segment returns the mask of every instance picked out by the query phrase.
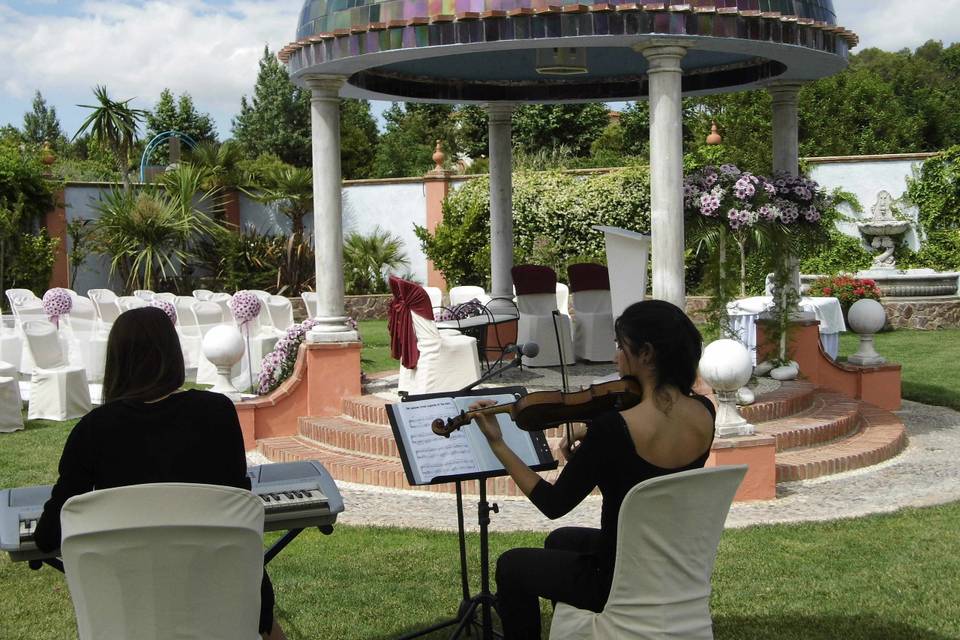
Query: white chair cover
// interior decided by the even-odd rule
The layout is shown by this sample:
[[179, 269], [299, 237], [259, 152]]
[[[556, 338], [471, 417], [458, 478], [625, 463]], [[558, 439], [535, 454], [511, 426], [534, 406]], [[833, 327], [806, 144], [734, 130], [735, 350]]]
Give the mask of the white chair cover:
[[269, 312], [273, 327], [279, 331], [284, 331], [294, 324], [293, 310], [292, 305], [289, 299], [283, 296], [274, 296], [270, 296], [265, 305]]
[[559, 602], [554, 612], [549, 635], [551, 640], [713, 640], [712, 623], [709, 606], [712, 573], [719, 541], [733, 497], [747, 469], [746, 465], [697, 469], [662, 476], [637, 484], [626, 496], [620, 508], [614, 577], [608, 600], [601, 614], [579, 609]]
[[177, 295], [173, 293], [169, 292], [163, 292], [155, 294], [154, 298], [173, 304], [174, 304], [177, 297]]
[[11, 325], [9, 327], [5, 321], [8, 318], [0, 318], [0, 361], [10, 363], [14, 368], [14, 373], [10, 374], [14, 377], [18, 377], [18, 370], [22, 357], [24, 339], [17, 327], [17, 319], [13, 316]]
[[96, 308], [91, 300], [75, 294], [72, 298], [71, 312], [60, 319], [61, 333], [68, 347], [68, 361], [72, 366], [83, 367], [86, 371], [89, 382], [98, 383], [103, 381], [106, 354], [107, 334], [99, 330]]
[[[42, 301], [27, 290], [19, 289], [14, 289], [7, 292], [15, 322], [15, 331], [20, 338], [21, 355], [19, 359], [6, 360], [18, 364], [20, 372], [27, 375], [31, 374], [35, 366], [31, 352], [26, 346], [26, 339], [22, 327], [24, 322], [33, 321], [46, 321], [47, 317], [42, 307]], [[10, 352], [10, 357], [13, 358], [12, 347], [7, 347]]]
[[231, 294], [224, 292], [220, 292], [212, 294], [208, 301], [217, 304], [221, 308], [224, 320], [231, 318], [232, 314], [229, 305], [229, 303], [232, 298]]
[[87, 293], [96, 310], [100, 323], [100, 328], [104, 331], [108, 333], [111, 326], [122, 311], [118, 302], [118, 297], [111, 291], [107, 289], [90, 289]]
[[481, 286], [458, 286], [450, 289], [449, 292], [450, 306], [462, 304], [475, 298], [484, 304], [490, 301], [490, 297]]
[[[561, 361], [554, 324], [553, 312], [556, 308], [556, 295], [549, 293], [517, 295], [517, 305], [519, 314], [517, 343], [536, 342], [541, 349], [536, 357], [524, 358], [524, 364], [531, 367], [550, 366], [558, 366]], [[575, 352], [571, 334], [571, 317], [560, 314], [556, 321], [562, 344], [565, 364], [573, 364], [575, 360]]]
[[431, 393], [457, 390], [477, 380], [481, 374], [476, 341], [473, 337], [439, 331], [434, 321], [411, 312], [412, 320], [417, 339], [417, 347], [420, 353], [416, 369], [407, 369], [401, 365], [397, 390], [413, 394]]
[[435, 310], [439, 307], [442, 307], [442, 292], [439, 287], [427, 286], [423, 286], [424, 289], [428, 295], [431, 305]]
[[63, 558], [67, 582], [74, 605], [80, 640], [108, 639], [151, 640], [179, 640], [189, 638], [212, 640], [259, 640], [260, 585], [263, 568], [263, 506], [260, 499], [245, 489], [208, 485], [165, 483], [129, 486], [90, 492], [68, 499], [61, 512]]
[[197, 289], [192, 291], [192, 295], [196, 300], [203, 301], [207, 301], [213, 295], [212, 291], [205, 289]]
[[615, 350], [615, 342], [614, 322], [612, 311], [611, 295], [609, 290], [585, 290], [574, 293], [572, 299], [574, 312], [573, 317], [573, 335], [575, 355], [578, 358], [596, 362], [608, 362], [614, 360]]
[[[10, 433], [24, 428], [22, 416], [22, 403], [19, 388], [19, 384], [16, 375], [0, 375], [0, 433]], [[0, 366], [13, 368], [11, 364], [0, 363]]]
[[122, 312], [124, 312], [136, 308], [140, 308], [148, 306], [148, 301], [142, 297], [132, 296], [122, 296], [117, 298], [117, 302]]
[[156, 294], [150, 290], [133, 290], [133, 296], [141, 299], [148, 302], [154, 298]]
[[191, 306], [198, 300], [189, 296], [176, 296], [173, 303], [177, 313], [176, 329], [183, 354], [185, 368], [188, 372], [198, 366], [199, 354], [201, 346], [201, 336], [196, 317]]
[[308, 318], [316, 318], [318, 313], [317, 298], [317, 294], [314, 292], [302, 292], [301, 296], [306, 308]]
[[28, 347], [36, 364], [31, 377], [28, 413], [28, 419], [43, 419], [59, 421], [81, 417], [91, 410], [91, 402], [86, 373], [82, 367], [70, 366], [66, 361], [58, 332], [51, 323], [40, 321], [24, 322], [23, 330], [27, 338]]
[[570, 292], [569, 287], [565, 284], [557, 281], [556, 286], [557, 309], [564, 315], [569, 316]]

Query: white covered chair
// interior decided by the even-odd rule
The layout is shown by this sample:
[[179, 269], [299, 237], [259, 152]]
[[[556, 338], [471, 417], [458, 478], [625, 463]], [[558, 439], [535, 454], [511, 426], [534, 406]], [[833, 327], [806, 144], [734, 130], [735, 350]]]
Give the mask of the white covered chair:
[[304, 303], [308, 318], [316, 318], [318, 313], [318, 309], [317, 294], [314, 292], [302, 292], [300, 296]]
[[212, 290], [202, 289], [197, 289], [192, 291], [192, 295], [196, 300], [203, 301], [207, 301], [213, 294]]
[[710, 606], [711, 578], [719, 542], [733, 497], [746, 472], [746, 464], [698, 469], [661, 476], [640, 483], [627, 493], [619, 512], [616, 558], [612, 586], [606, 605], [600, 614], [559, 603], [555, 608], [550, 630], [549, 640], [713, 640]]
[[108, 289], [90, 289], [87, 293], [96, 310], [100, 325], [100, 329], [108, 333], [113, 323], [120, 314], [121, 310], [116, 294]]
[[[15, 325], [14, 330], [20, 339], [20, 354], [18, 358], [15, 353], [16, 346], [12, 344], [4, 346], [4, 360], [18, 365], [20, 373], [30, 375], [35, 367], [31, 351], [26, 345], [26, 337], [23, 332], [23, 323], [31, 321], [46, 321], [47, 317], [43, 309], [41, 299], [36, 297], [29, 290], [21, 289], [7, 290], [7, 296], [10, 303]], [[5, 355], [9, 355], [9, 360]]]
[[263, 571], [263, 533], [264, 511], [262, 501], [248, 490], [221, 486], [179, 483], [155, 483], [107, 489], [81, 494], [68, 500], [61, 511], [63, 559], [68, 587], [73, 601], [80, 639], [177, 640], [185, 638], [203, 638], [207, 640], [259, 640], [260, 585]]
[[148, 301], [142, 297], [134, 296], [121, 296], [117, 298], [117, 303], [122, 312], [128, 311], [135, 308], [140, 308], [148, 306]]
[[196, 369], [198, 365], [201, 346], [201, 340], [202, 336], [192, 306], [197, 301], [195, 297], [183, 296], [177, 296], [173, 303], [177, 313], [176, 327], [183, 354], [186, 370]]
[[0, 433], [8, 433], [23, 429], [22, 408], [22, 403], [19, 386], [17, 367], [9, 363], [0, 361]]
[[154, 294], [154, 298], [173, 304], [174, 304], [177, 297], [177, 295], [171, 292], [162, 292]]
[[482, 287], [465, 285], [453, 287], [449, 291], [449, 299], [451, 307], [468, 302], [473, 299], [477, 299], [480, 303], [485, 305], [490, 301], [490, 297]]
[[69, 348], [68, 361], [72, 366], [81, 366], [86, 370], [88, 381], [94, 383], [102, 382], [104, 373], [106, 354], [107, 334], [100, 331], [96, 308], [91, 299], [73, 294], [71, 312], [60, 319], [60, 331]]
[[133, 290], [133, 296], [141, 299], [148, 302], [153, 299], [157, 294], [151, 290]]
[[0, 318], [0, 361], [10, 363], [15, 366], [14, 378], [18, 375], [19, 365], [22, 359], [23, 345], [24, 340], [20, 331], [18, 330], [16, 318], [13, 316], [10, 326], [7, 325], [6, 318]]
[[556, 286], [557, 309], [564, 315], [569, 316], [570, 296], [570, 288], [565, 284], [557, 281]]
[[557, 333], [559, 332], [564, 364], [571, 364], [575, 363], [575, 353], [571, 333], [571, 321], [569, 316], [558, 314], [555, 320], [553, 312], [557, 310], [556, 281], [555, 273], [549, 267], [534, 265], [519, 265], [511, 270], [517, 294], [517, 305], [519, 312], [517, 343], [534, 342], [540, 346], [539, 356], [524, 359], [524, 364], [531, 367], [556, 366], [561, 363], [561, 355], [558, 349]]
[[577, 358], [597, 362], [608, 362], [613, 360], [615, 355], [615, 335], [609, 279], [607, 268], [600, 264], [584, 263], [568, 266], [568, 275], [572, 292], [574, 352]]
[[57, 330], [53, 325], [45, 321], [31, 321], [24, 323], [23, 328], [35, 365], [30, 384], [28, 419], [43, 419], [59, 421], [81, 417], [92, 409], [86, 372], [83, 367], [71, 366], [67, 362]]
[[[457, 390], [477, 380], [481, 374], [476, 340], [472, 337], [439, 331], [434, 320], [429, 298], [420, 285], [391, 276], [390, 284], [394, 297], [390, 312], [391, 347], [394, 357], [401, 360], [398, 384], [398, 391], [413, 394], [431, 393]], [[415, 342], [412, 350], [407, 342], [411, 340]]]
[[224, 319], [229, 319], [232, 315], [229, 304], [232, 298], [231, 294], [224, 292], [216, 292], [207, 300], [216, 304], [221, 307]]
[[271, 295], [268, 299], [265, 306], [267, 307], [272, 323], [273, 327], [279, 331], [284, 332], [294, 324], [293, 310], [292, 305], [289, 299], [283, 296], [277, 296]]
[[429, 297], [431, 306], [436, 310], [442, 306], [442, 291], [439, 287], [429, 286], [423, 286], [424, 289]]

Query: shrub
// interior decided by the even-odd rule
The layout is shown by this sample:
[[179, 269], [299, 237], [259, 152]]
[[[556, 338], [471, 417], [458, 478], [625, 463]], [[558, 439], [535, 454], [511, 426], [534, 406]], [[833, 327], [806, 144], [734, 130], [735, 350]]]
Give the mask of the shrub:
[[314, 251], [311, 237], [292, 234], [288, 236], [264, 234], [251, 227], [246, 227], [238, 233], [228, 233], [209, 239], [202, 244], [199, 252], [201, 261], [213, 274], [214, 280], [226, 290], [261, 289], [280, 295], [295, 296], [314, 287], [315, 277]]
[[354, 295], [387, 293], [389, 289], [384, 275], [390, 271], [394, 271], [410, 264], [402, 250], [402, 239], [378, 227], [369, 236], [354, 232], [350, 234], [345, 241], [343, 250], [345, 286], [347, 293]]
[[858, 239], [831, 229], [827, 243], [815, 250], [806, 252], [801, 257], [801, 272], [811, 274], [835, 275], [842, 273], [847, 273], [869, 268], [872, 262], [872, 256]]
[[928, 268], [940, 271], [960, 271], [960, 228], [939, 230], [930, 232], [919, 251], [899, 250], [896, 255], [898, 267], [903, 269], [910, 268]]
[[52, 272], [56, 251], [59, 245], [59, 239], [49, 237], [45, 229], [41, 229], [38, 233], [30, 234], [25, 233], [20, 236], [17, 257], [16, 261], [11, 264], [7, 273], [9, 288], [23, 288], [28, 289], [36, 293], [44, 291], [48, 288]]
[[939, 230], [960, 228], [960, 144], [944, 151], [926, 160], [922, 165], [918, 177], [908, 178], [907, 199], [919, 208], [919, 222], [928, 233]]
[[874, 280], [855, 278], [849, 275], [841, 275], [830, 277], [820, 278], [810, 285], [810, 296], [837, 297], [845, 313], [855, 301], [862, 299], [871, 299], [878, 300], [882, 297], [881, 291]]
[[[572, 259], [605, 254], [603, 234], [593, 229], [594, 224], [616, 226], [647, 233], [650, 227], [649, 176], [647, 167], [631, 167], [613, 172], [579, 177], [557, 171], [515, 173], [513, 185], [514, 254], [515, 264], [533, 260], [535, 243], [542, 243], [541, 238], [549, 238], [558, 249], [550, 252], [555, 264], [547, 265], [560, 270]], [[423, 227], [416, 227], [416, 233], [427, 256], [443, 274], [450, 285], [467, 284], [486, 285], [489, 277], [489, 178], [485, 176], [471, 180], [443, 202], [444, 220], [432, 234]]]

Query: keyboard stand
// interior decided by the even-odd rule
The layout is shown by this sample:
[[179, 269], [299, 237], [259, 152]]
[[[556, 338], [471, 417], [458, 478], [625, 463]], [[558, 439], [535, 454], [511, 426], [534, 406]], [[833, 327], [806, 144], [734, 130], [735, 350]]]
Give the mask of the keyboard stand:
[[51, 567], [62, 573], [65, 573], [63, 562], [57, 557], [52, 558], [36, 559], [28, 561], [29, 568], [33, 570], [38, 570], [42, 568], [43, 564], [46, 564]]
[[[303, 531], [303, 527], [290, 529], [267, 550], [264, 555], [264, 565], [266, 565]], [[316, 527], [323, 535], [331, 535], [333, 531], [333, 525], [323, 525]]]

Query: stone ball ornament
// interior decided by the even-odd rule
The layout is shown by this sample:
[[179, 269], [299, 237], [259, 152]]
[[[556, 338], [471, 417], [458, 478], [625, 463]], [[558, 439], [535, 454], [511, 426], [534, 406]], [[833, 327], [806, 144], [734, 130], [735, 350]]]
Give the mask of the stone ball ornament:
[[718, 437], [754, 435], [754, 426], [750, 424], [741, 416], [737, 407], [738, 393], [750, 379], [753, 369], [752, 359], [746, 347], [738, 341], [730, 339], [722, 339], [711, 343], [704, 349], [699, 365], [700, 376], [714, 390], [717, 400], [717, 414], [715, 424], [715, 432]]
[[862, 299], [855, 302], [849, 309], [847, 315], [847, 319], [850, 326], [853, 331], [859, 334], [873, 334], [878, 332], [883, 328], [886, 323], [886, 313], [881, 303], [873, 299]]
[[753, 367], [750, 354], [746, 347], [738, 341], [730, 339], [722, 339], [711, 343], [704, 349], [699, 366], [700, 375], [714, 391], [731, 391], [735, 392], [745, 385], [751, 378]]
[[234, 400], [240, 400], [240, 393], [233, 384], [231, 377], [231, 373], [234, 366], [241, 361], [245, 352], [245, 342], [239, 329], [229, 325], [219, 325], [209, 330], [202, 340], [202, 353], [217, 369], [217, 382], [210, 391], [224, 394]]

